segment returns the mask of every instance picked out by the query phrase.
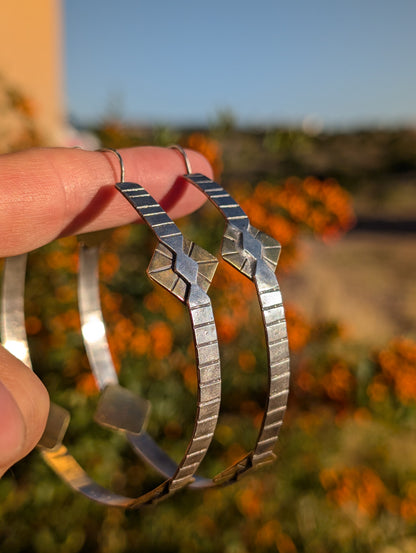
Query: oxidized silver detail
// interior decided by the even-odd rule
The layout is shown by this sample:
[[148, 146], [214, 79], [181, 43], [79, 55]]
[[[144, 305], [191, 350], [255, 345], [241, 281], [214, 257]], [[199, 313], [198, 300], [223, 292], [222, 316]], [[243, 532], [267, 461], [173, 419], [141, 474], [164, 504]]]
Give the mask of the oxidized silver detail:
[[[190, 307], [190, 313], [196, 344], [200, 351], [200, 386], [204, 403], [204, 412], [198, 422], [199, 436], [195, 446], [190, 450], [189, 457], [193, 463], [200, 462], [206, 453], [205, 445], [198, 442], [206, 433], [214, 430], [218, 414], [220, 386], [218, 353], [216, 343], [216, 331], [209, 303]], [[98, 285], [98, 263], [99, 253], [97, 240], [92, 236], [82, 240], [84, 244], [80, 250], [80, 267], [78, 276], [79, 308], [82, 323], [89, 320], [93, 316], [99, 330], [98, 335], [104, 326], [104, 321], [101, 308]], [[83, 338], [93, 374], [100, 389], [107, 389], [114, 386], [118, 380], [106, 339], [94, 339], [94, 333], [84, 331], [86, 327], [82, 324]], [[118, 423], [113, 419], [112, 424], [105, 424], [123, 430], [127, 430], [126, 435], [136, 452], [160, 473], [168, 478], [172, 477], [178, 469], [177, 465], [143, 429], [140, 433], [128, 431], [127, 425]], [[183, 285], [183, 281], [173, 270], [173, 254], [167, 247], [159, 242], [149, 265], [148, 272], [152, 279], [168, 289], [182, 301], [186, 301], [186, 289]], [[197, 283], [203, 291], [207, 291], [213, 278], [218, 261], [198, 246], [184, 239], [184, 252], [198, 263]], [[194, 475], [195, 481], [190, 486], [210, 485], [213, 481]], [[86, 246], [86, 242], [91, 243], [91, 247]], [[101, 416], [98, 422], [102, 425]], [[135, 421], [129, 421], [130, 426]], [[105, 418], [109, 417], [105, 411]]]
[[154, 232], [160, 242], [155, 251], [148, 269], [149, 276], [181, 300], [188, 308], [190, 314], [194, 337], [197, 365], [198, 387], [197, 416], [191, 439], [184, 458], [177, 466], [146, 433], [135, 435], [127, 432], [127, 437], [135, 449], [141, 452], [141, 444], [148, 444], [148, 455], [144, 457], [163, 474], [169, 477], [169, 492], [190, 483], [211, 442], [218, 418], [221, 392], [221, 381], [219, 351], [215, 323], [210, 299], [206, 292], [208, 289], [218, 263], [216, 258], [198, 246], [185, 240], [176, 225], [144, 189], [133, 183], [118, 183], [116, 186], [130, 202]]
[[227, 221], [222, 247], [222, 255], [225, 260], [248, 278], [254, 282], [262, 313], [268, 353], [268, 367], [269, 389], [267, 402], [259, 435], [253, 451], [233, 466], [220, 474], [214, 480], [220, 484], [236, 479], [249, 470], [271, 461], [275, 458], [273, 451], [283, 419], [289, 391], [289, 354], [287, 332], [281, 295], [275, 272], [281, 248], [277, 241], [252, 226], [246, 214], [233, 198], [218, 184], [201, 174], [188, 174], [184, 177], [201, 190], [219, 210]]
[[[132, 498], [113, 493], [92, 480], [69, 452], [62, 442], [69, 419], [58, 406], [51, 410], [49, 428], [39, 446], [43, 457], [55, 472], [73, 488], [93, 500], [108, 505], [136, 509], [148, 504], [157, 502], [190, 483], [211, 442], [219, 413], [221, 386], [219, 352], [214, 319], [210, 299], [206, 293], [218, 263], [217, 259], [197, 246], [184, 240], [178, 228], [160, 208], [153, 198], [139, 185], [132, 183], [119, 183], [117, 187], [143, 217], [159, 239], [159, 245], [156, 249], [148, 270], [149, 276], [169, 290], [187, 305], [194, 330], [198, 383], [197, 414], [192, 436], [182, 461], [169, 472], [168, 479], [155, 489], [137, 498]], [[135, 404], [135, 411], [142, 422], [134, 427], [128, 413], [114, 414], [114, 404], [125, 392], [116, 390], [118, 381], [108, 348], [100, 309], [97, 278], [87, 278], [97, 267], [98, 249], [83, 247], [81, 251], [81, 276], [79, 290], [81, 305], [82, 331], [95, 376], [101, 389], [110, 390], [110, 400], [97, 415], [99, 423], [123, 429], [132, 443], [143, 436], [155, 446], [157, 455], [160, 449], [143, 430], [147, 409], [141, 410], [141, 403]], [[21, 353], [20, 357], [31, 367], [24, 321], [24, 308], [23, 299], [26, 259], [26, 255], [6, 260], [3, 284], [2, 336], [6, 346], [14, 353]]]

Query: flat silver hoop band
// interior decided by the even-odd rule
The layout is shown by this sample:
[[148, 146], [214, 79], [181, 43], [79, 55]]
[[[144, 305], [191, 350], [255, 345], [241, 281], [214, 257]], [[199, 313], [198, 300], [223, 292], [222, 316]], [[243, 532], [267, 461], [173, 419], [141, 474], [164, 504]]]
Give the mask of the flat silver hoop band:
[[[198, 371], [198, 393], [197, 416], [192, 436], [184, 457], [168, 480], [150, 492], [138, 498], [129, 498], [115, 494], [94, 482], [80, 466], [61, 441], [68, 421], [61, 425], [54, 418], [56, 411], [52, 410], [48, 426], [39, 446], [43, 457], [56, 473], [73, 488], [89, 498], [104, 504], [136, 509], [146, 504], [157, 502], [190, 483], [211, 442], [219, 411], [221, 387], [219, 353], [214, 320], [210, 301], [206, 293], [218, 262], [215, 258], [197, 246], [184, 240], [176, 226], [162, 210], [153, 211], [158, 207], [154, 199], [135, 183], [120, 183], [118, 187], [151, 227], [160, 241], [148, 270], [150, 276], [169, 290], [188, 306], [194, 333]], [[16, 258], [9, 258], [6, 262], [3, 291], [2, 335], [9, 348], [16, 353], [19, 348], [25, 352], [24, 360], [30, 365], [29, 352], [24, 324], [24, 311], [23, 300], [26, 260], [26, 255]], [[110, 369], [101, 379], [99, 387], [106, 389], [115, 383]], [[163, 224], [151, 223], [155, 216], [164, 220]], [[141, 434], [126, 433], [131, 441]], [[84, 336], [86, 327], [92, 320], [84, 319]]]
[[[108, 490], [92, 480], [62, 443], [63, 436], [69, 423], [69, 413], [52, 403], [46, 429], [38, 445], [41, 455], [54, 472], [73, 488], [90, 499], [106, 505], [134, 508], [136, 499], [125, 497]], [[24, 293], [27, 253], [14, 257], [10, 257], [5, 260], [3, 277], [2, 298], [1, 333], [3, 346], [28, 366], [32, 368], [25, 326], [24, 309]]]
[[[81, 321], [82, 336], [92, 372], [99, 389], [103, 390], [108, 386], [118, 386], [118, 376], [114, 366], [105, 332], [100, 330], [105, 328], [104, 318], [102, 312], [99, 291], [99, 247], [94, 245], [81, 244], [79, 255], [80, 260], [78, 278], [78, 302]], [[138, 433], [129, 432], [127, 426], [121, 428], [116, 421], [110, 426], [124, 431], [126, 436], [136, 453], [148, 464], [165, 477], [171, 478], [177, 470], [178, 466], [170, 457], [154, 440], [145, 430]], [[190, 487], [205, 487], [211, 484], [211, 480], [194, 474], [194, 481], [189, 484]], [[95, 333], [90, 331], [92, 323], [99, 331]]]
[[273, 461], [275, 457], [273, 452], [283, 420], [288, 397], [290, 372], [287, 330], [282, 298], [275, 272], [281, 248], [277, 241], [251, 225], [248, 217], [236, 201], [217, 183], [202, 174], [185, 174], [186, 179], [206, 195], [223, 216], [227, 224], [223, 238], [221, 254], [224, 260], [249, 279], [254, 282], [261, 311], [265, 333], [268, 357], [268, 396], [260, 430], [254, 449], [245, 457], [234, 465], [230, 471], [221, 474], [224, 479], [238, 477], [251, 469]]
[[281, 247], [279, 242], [252, 226], [247, 216], [240, 206], [222, 186], [202, 174], [193, 173], [186, 151], [181, 146], [172, 145], [183, 157], [187, 172], [185, 178], [205, 194], [205, 195], [221, 213], [227, 224], [223, 238], [221, 255], [228, 263], [245, 276], [254, 282], [261, 310], [266, 340], [268, 356], [268, 395], [261, 427], [254, 449], [244, 458], [218, 477], [224, 481], [236, 478], [253, 468], [272, 461], [275, 457], [273, 453], [285, 412], [289, 390], [290, 366], [286, 323], [280, 290], [275, 274]]

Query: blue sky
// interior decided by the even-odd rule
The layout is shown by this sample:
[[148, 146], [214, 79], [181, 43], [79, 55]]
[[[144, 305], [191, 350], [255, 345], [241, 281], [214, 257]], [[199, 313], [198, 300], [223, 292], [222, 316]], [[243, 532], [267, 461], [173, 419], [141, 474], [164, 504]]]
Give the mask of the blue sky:
[[163, 124], [210, 123], [222, 109], [230, 109], [242, 124], [300, 124], [307, 116], [322, 121], [326, 127], [401, 125], [416, 125], [416, 0], [348, 0], [291, 0], [203, 0], [118, 0], [64, 0], [64, 43], [67, 105], [70, 112], [79, 121], [90, 121], [102, 118], [111, 111], [128, 121]]

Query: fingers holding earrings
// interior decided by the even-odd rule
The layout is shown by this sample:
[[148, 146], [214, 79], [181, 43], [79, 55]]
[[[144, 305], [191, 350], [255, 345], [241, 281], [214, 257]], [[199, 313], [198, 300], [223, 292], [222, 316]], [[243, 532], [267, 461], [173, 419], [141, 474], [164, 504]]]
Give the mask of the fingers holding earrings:
[[[120, 180], [120, 163], [112, 152], [92, 152], [75, 149], [54, 148], [50, 149], [36, 149], [0, 156], [0, 234], [8, 237], [0, 245], [0, 258], [33, 250], [61, 236], [104, 229], [132, 222], [139, 219], [115, 190], [114, 183]], [[185, 182], [181, 176], [184, 172], [183, 161], [172, 149], [155, 147], [140, 147], [120, 150], [126, 169], [125, 181], [138, 182], [175, 218], [188, 214], [202, 205], [205, 200], [203, 194]], [[211, 176], [212, 170], [207, 160], [199, 153], [187, 150], [193, 170]]]

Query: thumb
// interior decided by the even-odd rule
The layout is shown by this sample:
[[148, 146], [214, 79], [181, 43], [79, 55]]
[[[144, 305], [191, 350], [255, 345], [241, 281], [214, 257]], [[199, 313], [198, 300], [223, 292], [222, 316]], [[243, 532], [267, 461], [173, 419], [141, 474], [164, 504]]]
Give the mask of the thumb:
[[32, 450], [38, 442], [43, 432], [46, 423], [49, 407], [49, 401], [46, 389], [34, 373], [25, 365], [0, 345], [0, 477], [4, 474], [6, 470]]

